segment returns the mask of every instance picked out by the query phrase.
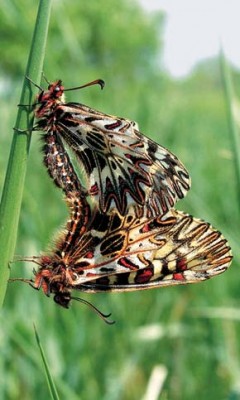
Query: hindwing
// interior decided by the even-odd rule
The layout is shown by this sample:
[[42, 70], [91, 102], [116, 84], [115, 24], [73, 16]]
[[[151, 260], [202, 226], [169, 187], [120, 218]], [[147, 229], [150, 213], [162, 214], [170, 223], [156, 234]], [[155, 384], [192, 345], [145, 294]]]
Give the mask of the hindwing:
[[230, 248], [223, 236], [208, 223], [176, 210], [171, 210], [163, 216], [150, 219], [145, 216], [142, 209], [137, 208], [124, 217], [114, 210], [110, 215], [96, 213], [95, 215], [87, 213], [87, 219], [80, 222], [81, 234], [73, 236], [67, 248], [61, 247], [61, 242], [66, 243], [65, 236], [58, 242], [57, 250], [51, 254], [40, 257], [38, 263], [40, 267], [36, 274], [34, 286], [38, 288], [42, 287], [45, 292], [56, 294], [58, 298], [74, 289], [87, 292], [116, 291], [127, 291], [148, 289], [156, 287], [199, 282], [208, 279], [225, 271], [230, 264], [232, 258]]

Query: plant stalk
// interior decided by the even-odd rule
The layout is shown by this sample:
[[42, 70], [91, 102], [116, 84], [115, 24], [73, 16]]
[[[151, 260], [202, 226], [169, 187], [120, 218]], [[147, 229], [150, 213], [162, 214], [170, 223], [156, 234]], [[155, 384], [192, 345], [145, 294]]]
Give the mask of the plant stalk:
[[[0, 207], [0, 307], [2, 307], [5, 296], [9, 274], [9, 263], [13, 258], [17, 234], [23, 191], [27, 165], [27, 161], [31, 137], [31, 131], [33, 124], [30, 107], [19, 106], [13, 137], [7, 169]], [[29, 76], [35, 83], [40, 83], [43, 66], [50, 14], [52, 0], [40, 0], [30, 52], [26, 70], [26, 76]], [[35, 90], [27, 79], [24, 79], [20, 101], [20, 105], [31, 105], [32, 103]]]

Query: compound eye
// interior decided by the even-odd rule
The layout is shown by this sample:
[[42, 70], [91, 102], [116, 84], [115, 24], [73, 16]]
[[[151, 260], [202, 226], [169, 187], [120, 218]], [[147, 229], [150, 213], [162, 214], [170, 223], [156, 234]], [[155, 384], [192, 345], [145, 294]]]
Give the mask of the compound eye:
[[69, 293], [56, 293], [54, 297], [54, 301], [61, 306], [65, 308], [69, 308], [69, 303], [70, 305], [71, 298]]

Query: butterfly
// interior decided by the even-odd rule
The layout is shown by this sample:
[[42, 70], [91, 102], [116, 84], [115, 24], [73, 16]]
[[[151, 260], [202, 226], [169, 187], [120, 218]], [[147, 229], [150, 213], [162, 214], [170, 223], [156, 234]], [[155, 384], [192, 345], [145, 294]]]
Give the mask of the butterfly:
[[[85, 194], [80, 198], [78, 193], [70, 193], [67, 199], [72, 217], [68, 223], [65, 230], [57, 241], [53, 251], [38, 257], [27, 259], [40, 266], [35, 273], [34, 280], [21, 279], [37, 289], [42, 289], [47, 296], [54, 295], [54, 301], [65, 308], [69, 307], [71, 300], [78, 300], [89, 304], [84, 300], [71, 295], [73, 289], [88, 293], [105, 292], [135, 291], [174, 285], [200, 282], [224, 272], [229, 266], [232, 258], [230, 248], [223, 236], [208, 223], [179, 211], [172, 209], [162, 216], [149, 218], [145, 208], [137, 205], [131, 207], [127, 215], [123, 216], [114, 208], [107, 214], [101, 213], [99, 209], [90, 207]], [[107, 317], [93, 306], [96, 311], [103, 317]], [[76, 206], [78, 202], [78, 213]]]
[[[188, 173], [180, 162], [172, 153], [148, 139], [139, 132], [136, 123], [120, 118], [104, 114], [77, 103], [64, 103], [63, 94], [65, 90], [59, 81], [49, 85], [48, 91], [41, 90], [34, 107], [38, 121], [35, 130], [42, 129], [44, 133], [43, 140], [44, 163], [55, 184], [63, 190], [70, 212], [70, 217], [65, 230], [56, 242], [55, 247], [50, 253], [27, 259], [39, 265], [33, 280], [21, 279], [37, 289], [42, 289], [47, 296], [53, 294], [55, 302], [68, 309], [71, 300], [77, 300], [89, 305], [104, 319], [108, 317], [85, 300], [71, 295], [73, 289], [93, 293], [97, 292], [141, 290], [178, 284], [194, 283], [208, 279], [225, 271], [229, 266], [232, 258], [230, 247], [222, 235], [209, 224], [172, 208], [176, 201], [184, 196], [190, 185]], [[68, 144], [85, 170], [87, 177], [87, 188], [83, 187], [63, 143]], [[98, 80], [84, 86], [98, 83], [102, 86], [102, 81]]]
[[[69, 146], [71, 150], [75, 155], [80, 166], [84, 169], [86, 177], [86, 190], [103, 214], [115, 208], [124, 216], [127, 212], [129, 207], [135, 204], [147, 207], [149, 217], [165, 214], [170, 209], [174, 206], [178, 199], [183, 198], [190, 187], [190, 180], [188, 172], [176, 156], [166, 149], [140, 133], [136, 122], [102, 113], [82, 104], [64, 101], [64, 92], [98, 84], [103, 87], [105, 83], [101, 80], [97, 80], [77, 88], [63, 89], [62, 80], [50, 84], [46, 91], [39, 87], [40, 91], [34, 104], [34, 112], [38, 121], [33, 130], [43, 130], [45, 134], [43, 138], [45, 144], [43, 148], [46, 160], [48, 156], [46, 142], [51, 140], [59, 142], [63, 139]], [[54, 166], [46, 163], [50, 176], [54, 177]], [[69, 190], [66, 185], [65, 192]]]

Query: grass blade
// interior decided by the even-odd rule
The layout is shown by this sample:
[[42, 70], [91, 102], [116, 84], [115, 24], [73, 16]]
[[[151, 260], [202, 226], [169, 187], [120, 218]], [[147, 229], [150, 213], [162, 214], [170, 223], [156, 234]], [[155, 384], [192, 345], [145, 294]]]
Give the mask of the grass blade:
[[[11, 148], [0, 207], [0, 307], [2, 306], [6, 291], [7, 283], [9, 276], [9, 270], [8, 266], [13, 257], [16, 240], [25, 176], [26, 172], [28, 152], [29, 150], [31, 135], [25, 131], [27, 128], [31, 130], [33, 119], [30, 115], [29, 107], [19, 107], [17, 117]], [[37, 84], [40, 80], [42, 71], [49, 21], [50, 16], [51, 0], [40, 0], [38, 12], [27, 66], [26, 71], [26, 75], [31, 77]], [[31, 85], [25, 78], [24, 80], [20, 104], [31, 104], [33, 99], [33, 93]]]
[[[225, 95], [227, 112], [228, 119], [230, 131], [230, 137], [232, 149], [234, 160], [235, 171], [236, 177], [236, 183], [237, 187], [236, 188], [237, 192], [238, 200], [240, 200], [240, 139], [238, 130], [234, 114], [234, 103], [235, 101], [233, 87], [230, 70], [229, 66], [224, 54], [223, 49], [220, 54], [220, 59], [221, 69]], [[240, 208], [240, 201], [238, 201], [239, 206]]]
[[47, 383], [48, 383], [49, 391], [53, 400], [59, 400], [59, 397], [53, 380], [48, 366], [44, 352], [42, 347], [38, 333], [34, 324], [35, 337], [36, 337], [37, 344], [39, 348], [42, 359], [43, 362], [46, 375]]

